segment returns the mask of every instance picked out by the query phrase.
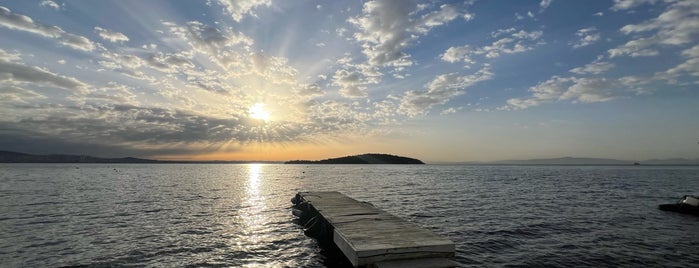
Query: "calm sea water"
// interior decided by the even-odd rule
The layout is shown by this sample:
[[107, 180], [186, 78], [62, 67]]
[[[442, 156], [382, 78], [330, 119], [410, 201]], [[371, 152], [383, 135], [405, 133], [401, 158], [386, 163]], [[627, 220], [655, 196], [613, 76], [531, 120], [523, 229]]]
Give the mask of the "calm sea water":
[[0, 164], [0, 267], [108, 266], [157, 266], [312, 267], [341, 265], [344, 261], [321, 250], [313, 239], [304, 236], [300, 227], [294, 224], [289, 210], [291, 197], [298, 191], [338, 190], [361, 201], [365, 201], [453, 240], [457, 246], [456, 261], [464, 266], [483, 267], [521, 266], [552, 267], [647, 266], [696, 267], [699, 262], [699, 217], [659, 211], [657, 204], [674, 202], [684, 194], [699, 194], [699, 167], [460, 166], [272, 165], [68, 164]]

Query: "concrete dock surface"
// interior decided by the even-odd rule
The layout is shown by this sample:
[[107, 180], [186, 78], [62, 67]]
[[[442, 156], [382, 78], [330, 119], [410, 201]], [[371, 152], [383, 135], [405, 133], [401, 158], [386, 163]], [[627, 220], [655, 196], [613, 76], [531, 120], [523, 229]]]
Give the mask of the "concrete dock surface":
[[301, 192], [298, 196], [313, 207], [333, 228], [332, 239], [337, 246], [355, 267], [361, 266], [382, 267], [453, 267], [459, 265], [451, 260], [455, 253], [455, 246], [453, 242], [434, 233], [379, 209], [370, 204], [358, 201], [336, 191], [330, 192]]

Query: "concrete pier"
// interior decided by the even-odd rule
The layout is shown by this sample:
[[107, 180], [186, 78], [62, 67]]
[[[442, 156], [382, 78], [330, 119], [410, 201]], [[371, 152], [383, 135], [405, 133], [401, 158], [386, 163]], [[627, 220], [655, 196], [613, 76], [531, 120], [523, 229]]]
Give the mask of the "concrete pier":
[[322, 217], [329, 226], [334, 244], [338, 247], [354, 266], [383, 267], [454, 267], [458, 265], [450, 259], [455, 255], [455, 246], [453, 242], [379, 209], [367, 203], [360, 202], [338, 192], [300, 192], [296, 197], [294, 203], [301, 204]]

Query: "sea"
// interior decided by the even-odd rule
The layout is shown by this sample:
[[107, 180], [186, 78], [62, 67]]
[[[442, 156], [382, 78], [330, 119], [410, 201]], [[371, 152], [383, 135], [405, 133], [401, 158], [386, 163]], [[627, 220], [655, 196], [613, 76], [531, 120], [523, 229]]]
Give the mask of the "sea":
[[298, 191], [337, 191], [366, 202], [454, 241], [456, 245], [455, 261], [464, 267], [699, 267], [699, 217], [657, 210], [659, 204], [676, 202], [684, 195], [699, 195], [699, 167], [643, 166], [475, 166], [453, 165], [304, 165], [265, 164], [0, 164], [0, 267], [342, 267], [350, 264], [333, 250], [320, 248], [315, 240], [306, 236], [290, 212], [290, 200]]

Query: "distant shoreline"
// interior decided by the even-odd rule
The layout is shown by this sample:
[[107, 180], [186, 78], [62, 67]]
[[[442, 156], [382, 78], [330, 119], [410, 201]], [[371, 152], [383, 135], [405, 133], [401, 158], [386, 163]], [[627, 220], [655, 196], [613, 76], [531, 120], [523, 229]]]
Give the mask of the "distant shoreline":
[[63, 155], [59, 154], [45, 155], [37, 155], [6, 151], [0, 151], [0, 163], [46, 163], [59, 164], [64, 163], [68, 164], [89, 163], [114, 164], [315, 164], [417, 164], [440, 165], [487, 166], [640, 166], [699, 166], [699, 158], [695, 159], [676, 158], [668, 159], [653, 159], [642, 161], [635, 161], [597, 158], [581, 158], [569, 157], [542, 159], [516, 160], [509, 160], [485, 162], [468, 161], [464, 162], [453, 162], [439, 161], [426, 163], [418, 159], [386, 154], [367, 154], [317, 160], [269, 161], [251, 160], [253, 161], [243, 160], [155, 160], [130, 157], [118, 158], [104, 158], [81, 155]]

